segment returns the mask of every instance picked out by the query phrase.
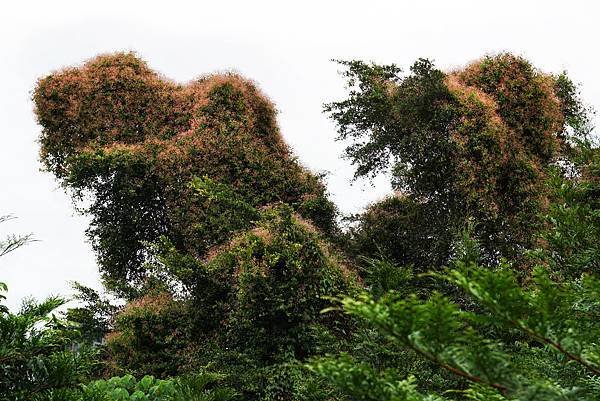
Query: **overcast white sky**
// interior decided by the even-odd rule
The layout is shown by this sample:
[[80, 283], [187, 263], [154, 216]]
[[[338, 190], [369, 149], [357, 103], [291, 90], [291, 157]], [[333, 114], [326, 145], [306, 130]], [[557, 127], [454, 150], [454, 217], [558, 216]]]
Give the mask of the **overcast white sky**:
[[79, 63], [99, 53], [133, 49], [165, 76], [184, 82], [204, 73], [228, 69], [234, 69], [255, 80], [277, 105], [282, 132], [304, 164], [314, 170], [331, 172], [328, 182], [333, 199], [344, 212], [356, 211], [389, 192], [385, 178], [377, 179], [373, 186], [361, 181], [351, 186], [352, 168], [340, 156], [343, 146], [334, 142], [335, 126], [321, 113], [322, 103], [343, 97], [343, 82], [337, 75], [338, 67], [328, 60], [357, 58], [407, 67], [418, 57], [433, 58], [440, 67], [448, 69], [462, 65], [487, 53], [509, 50], [524, 55], [544, 71], [555, 72], [567, 69], [574, 80], [582, 84], [584, 99], [600, 110], [600, 83], [598, 47], [600, 36], [600, 5], [594, 1], [422, 1], [257, 1], [58, 1], [19, 1], [3, 1], [0, 10], [0, 214], [14, 214], [19, 219], [0, 226], [0, 234], [33, 232], [39, 241], [0, 259], [0, 280], [9, 284], [8, 305], [15, 308], [28, 295], [69, 294], [69, 279], [98, 287], [98, 274], [94, 256], [84, 236], [86, 218], [76, 215], [69, 199], [50, 174], [39, 171], [37, 137], [40, 131], [33, 118], [30, 94], [37, 78], [61, 67]]

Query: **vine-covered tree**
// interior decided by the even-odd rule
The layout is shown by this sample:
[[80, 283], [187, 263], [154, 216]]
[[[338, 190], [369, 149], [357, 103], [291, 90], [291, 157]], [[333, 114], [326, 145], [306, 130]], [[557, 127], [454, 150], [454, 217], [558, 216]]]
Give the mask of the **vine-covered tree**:
[[211, 200], [196, 197], [197, 189], [190, 185], [194, 177], [207, 178], [230, 186], [239, 197], [255, 208], [279, 201], [287, 203], [329, 233], [335, 229], [335, 207], [326, 199], [325, 188], [320, 179], [299, 164], [283, 140], [276, 123], [274, 106], [253, 83], [235, 74], [208, 75], [184, 85], [171, 82], [150, 69], [146, 63], [129, 52], [95, 57], [81, 66], [61, 70], [39, 80], [33, 96], [38, 120], [43, 129], [40, 139], [42, 160], [47, 169], [55, 174], [76, 199], [87, 199], [85, 210], [91, 217], [90, 234], [105, 278], [115, 288], [138, 281], [144, 276], [143, 264], [148, 258], [148, 245], [164, 235], [180, 249], [200, 258], [210, 248], [223, 242], [236, 230], [248, 226], [250, 216], [237, 215], [232, 226], [211, 226], [212, 219], [223, 211], [211, 209]]
[[[501, 257], [513, 257], [532, 244], [533, 234], [540, 229], [539, 215], [549, 199], [544, 184], [548, 168], [568, 151], [568, 136], [586, 129], [586, 114], [578, 99], [576, 89], [565, 74], [555, 76], [540, 72], [525, 59], [509, 54], [485, 57], [459, 70], [446, 73], [438, 69], [428, 60], [418, 60], [404, 77], [395, 65], [382, 66], [355, 61], [341, 63], [348, 69], [344, 73], [350, 91], [347, 99], [326, 105], [325, 109], [339, 126], [339, 139], [350, 141], [345, 154], [356, 166], [356, 177], [371, 176], [384, 171], [391, 173], [393, 187], [401, 193], [400, 199], [374, 204], [359, 221], [358, 248], [369, 248], [373, 230], [380, 237], [388, 235], [390, 239], [374, 245], [386, 250], [402, 264], [409, 263], [426, 268], [447, 263], [454, 234], [470, 219], [474, 222], [476, 234], [483, 246], [488, 260], [496, 261]], [[378, 215], [393, 216], [389, 222], [380, 222]]]

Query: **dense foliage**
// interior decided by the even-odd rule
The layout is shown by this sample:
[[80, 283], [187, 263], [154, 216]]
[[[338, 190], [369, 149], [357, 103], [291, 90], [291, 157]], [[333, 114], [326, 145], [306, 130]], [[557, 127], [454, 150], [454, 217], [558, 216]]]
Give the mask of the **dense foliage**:
[[86, 347], [79, 348], [76, 352], [72, 348], [77, 342], [77, 332], [65, 322], [55, 315], [48, 318], [48, 315], [65, 302], [58, 298], [51, 298], [41, 303], [29, 301], [24, 304], [19, 312], [15, 314], [5, 311], [0, 314], [0, 395], [11, 395], [13, 400], [27, 400], [36, 394], [72, 388], [89, 378], [97, 361], [95, 357], [97, 351]]
[[170, 284], [131, 302], [115, 318], [115, 330], [106, 338], [111, 367], [138, 375], [148, 373], [163, 377], [189, 372], [206, 363], [225, 368], [232, 360], [241, 365], [249, 364], [258, 369], [293, 358], [302, 360], [339, 341], [350, 327], [350, 323], [340, 317], [320, 314], [322, 310], [332, 303], [325, 297], [354, 291], [355, 277], [334, 250], [329, 248], [320, 233], [285, 205], [264, 210], [256, 227], [238, 235], [229, 243], [212, 251], [208, 259], [200, 261], [180, 253], [171, 244], [164, 244], [156, 269], [162, 283]]
[[[453, 236], [470, 219], [475, 222], [475, 234], [481, 242], [488, 260], [496, 261], [501, 257], [518, 257], [524, 248], [533, 246], [534, 233], [540, 229], [539, 215], [546, 204], [548, 196], [545, 186], [547, 168], [570, 148], [565, 137], [587, 129], [585, 114], [572, 84], [565, 75], [553, 76], [538, 71], [525, 59], [507, 53], [483, 58], [460, 70], [444, 73], [427, 60], [419, 60], [411, 68], [411, 73], [403, 77], [396, 66], [379, 66], [356, 61], [343, 63], [350, 91], [347, 99], [327, 105], [326, 109], [339, 126], [339, 139], [352, 141], [345, 153], [357, 167], [356, 177], [373, 175], [388, 170], [401, 199], [373, 205], [362, 219], [356, 239], [359, 249], [368, 248], [371, 231], [379, 231], [377, 236], [390, 235], [383, 247], [397, 249], [390, 251], [400, 264], [410, 263], [426, 269], [446, 263], [450, 255]], [[379, 230], [377, 216], [391, 214], [394, 222]]]
[[[567, 74], [552, 75], [539, 71], [525, 59], [509, 54], [489, 55], [456, 71], [443, 72], [427, 60], [418, 60], [407, 75], [394, 65], [383, 66], [356, 61], [342, 62], [350, 89], [347, 99], [324, 106], [339, 128], [339, 139], [347, 142], [346, 156], [355, 164], [357, 178], [389, 172], [395, 192], [353, 217], [345, 231], [337, 226], [335, 206], [327, 199], [323, 178], [304, 169], [285, 144], [276, 125], [274, 107], [253, 83], [235, 74], [209, 75], [182, 86], [162, 78], [131, 52], [99, 56], [80, 66], [61, 70], [39, 80], [33, 96], [41, 133], [41, 159], [91, 218], [89, 231], [104, 279], [105, 292], [74, 283], [76, 304], [66, 308], [62, 298], [26, 302], [16, 314], [0, 304], [0, 400], [117, 401], [261, 400], [265, 401], [438, 400], [600, 400], [600, 276], [600, 150], [592, 135], [589, 115]], [[0, 243], [0, 257], [31, 240], [30, 236], [10, 236]]]
[[[505, 266], [492, 270], [471, 264], [466, 265], [461, 261], [458, 266], [440, 276], [467, 292], [476, 304], [475, 312], [436, 292], [425, 300], [415, 296], [401, 297], [393, 293], [378, 300], [366, 295], [358, 299], [348, 298], [343, 300], [344, 309], [349, 313], [364, 318], [378, 330], [388, 336], [394, 345], [407, 348], [457, 377], [456, 389], [471, 397], [490, 397], [482, 399], [557, 400], [594, 400], [599, 396], [598, 379], [600, 375], [600, 350], [597, 343], [600, 328], [598, 316], [598, 298], [600, 283], [597, 277], [587, 275], [576, 281], [561, 283], [552, 281], [545, 270], [537, 270], [531, 283], [523, 288], [511, 270]], [[339, 359], [331, 359], [314, 362], [313, 368], [358, 399], [391, 400], [409, 390], [415, 392], [414, 399], [435, 399], [432, 395], [417, 395], [415, 386], [420, 379], [404, 380], [392, 371], [375, 372], [371, 366], [353, 361], [346, 356]]]
[[397, 361], [391, 370], [346, 356], [315, 361], [310, 367], [357, 400], [427, 400], [453, 398], [452, 389], [466, 399], [479, 400], [596, 400], [600, 395], [600, 350], [597, 340], [600, 333], [600, 278], [598, 274], [598, 247], [600, 243], [598, 191], [600, 187], [599, 148], [588, 141], [579, 143], [569, 176], [560, 177], [559, 171], [555, 171], [547, 186], [554, 200], [545, 217], [546, 227], [540, 234], [543, 247], [529, 251], [529, 263], [534, 265], [532, 272], [524, 277], [518, 263], [504, 262], [497, 266], [480, 267], [480, 245], [467, 236], [456, 246], [451, 268], [432, 276], [459, 289], [469, 297], [462, 297], [451, 291], [444, 294], [435, 292], [425, 297], [403, 291], [402, 286], [378, 299], [369, 293], [357, 298], [346, 297], [342, 301], [343, 309], [349, 314], [362, 318], [373, 328], [384, 335], [394, 346], [406, 349], [435, 364], [457, 378], [451, 388], [436, 388], [425, 377], [408, 378], [399, 374], [403, 362]]
[[161, 77], [131, 52], [97, 56], [80, 67], [64, 69], [39, 80], [33, 96], [38, 120], [43, 129], [40, 139], [42, 160], [47, 169], [55, 174], [77, 199], [90, 197], [92, 203], [84, 210], [93, 218], [89, 231], [102, 270], [108, 283], [123, 290], [126, 284], [137, 283], [144, 275], [143, 265], [148, 255], [147, 244], [165, 236], [180, 250], [199, 256], [234, 233], [248, 216], [236, 216], [236, 221], [221, 221], [217, 232], [207, 232], [207, 225], [215, 229], [213, 217], [234, 204], [218, 204], [219, 209], [212, 210], [211, 199], [195, 197], [199, 189], [193, 184], [195, 177], [203, 177], [230, 187], [238, 197], [253, 207], [260, 207], [275, 202], [287, 202], [326, 231], [334, 230], [335, 207], [326, 199], [325, 189], [319, 178], [302, 167], [296, 160], [282, 139], [276, 124], [274, 107], [251, 82], [235, 74], [209, 75], [183, 85], [173, 83]]

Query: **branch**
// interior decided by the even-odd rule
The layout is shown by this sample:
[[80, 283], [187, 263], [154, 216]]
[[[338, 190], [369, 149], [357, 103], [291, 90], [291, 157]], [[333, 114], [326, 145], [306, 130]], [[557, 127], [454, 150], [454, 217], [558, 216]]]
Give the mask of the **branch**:
[[[30, 242], [35, 241], [32, 234], [22, 235], [23, 236], [11, 235], [7, 236], [5, 240], [0, 240], [0, 257], [4, 256], [9, 253]], [[0, 223], [15, 219], [12, 215], [2, 215], [0, 218]]]
[[20, 236], [12, 235], [8, 236], [4, 241], [0, 241], [0, 257], [4, 256], [9, 253], [13, 251], [30, 242], [35, 241], [31, 233], [26, 235]]
[[551, 346], [563, 354], [569, 359], [578, 363], [591, 372], [594, 376], [600, 376], [600, 369], [591, 364], [579, 356], [568, 351], [564, 348], [560, 342], [556, 342], [549, 338], [545, 337], [526, 326], [517, 322], [519, 321], [509, 320], [509, 322], [517, 328], [521, 330], [531, 337], [539, 341]]
[[428, 353], [420, 349], [415, 345], [409, 341], [407, 344], [411, 349], [424, 357], [437, 364], [444, 369], [456, 375], [464, 378], [475, 383], [487, 385], [500, 391], [503, 396], [507, 396], [509, 390], [506, 386], [499, 383], [493, 382], [477, 376], [468, 373], [441, 360], [436, 356]]

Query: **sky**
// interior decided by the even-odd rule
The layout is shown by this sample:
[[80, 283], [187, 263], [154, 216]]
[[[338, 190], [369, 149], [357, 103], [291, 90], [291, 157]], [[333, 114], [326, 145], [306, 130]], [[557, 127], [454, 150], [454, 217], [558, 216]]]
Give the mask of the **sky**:
[[255, 81], [277, 106], [279, 124], [284, 137], [304, 165], [313, 170], [329, 172], [327, 182], [332, 199], [344, 213], [354, 213], [391, 192], [386, 177], [352, 183], [353, 167], [340, 157], [345, 145], [335, 141], [336, 127], [322, 112], [323, 103], [343, 98], [345, 92], [338, 66], [330, 59], [353, 59], [396, 64], [406, 69], [419, 57], [431, 58], [443, 70], [455, 69], [486, 54], [508, 51], [525, 56], [546, 73], [567, 70], [574, 81], [581, 84], [583, 100], [600, 110], [600, 82], [598, 50], [600, 3], [593, 1], [474, 0], [352, 1], [176, 1], [100, 1], [3, 1], [0, 13], [0, 215], [12, 214], [18, 218], [0, 225], [0, 237], [10, 233], [31, 233], [38, 240], [0, 259], [0, 281], [8, 284], [7, 304], [15, 310], [26, 296], [70, 295], [70, 280], [100, 289], [98, 270], [93, 253], [84, 233], [89, 220], [75, 211], [73, 204], [51, 174], [40, 171], [37, 139], [40, 131], [32, 112], [31, 92], [37, 79], [62, 67], [80, 64], [99, 53], [133, 50], [164, 76], [183, 83], [209, 72], [234, 70]]

